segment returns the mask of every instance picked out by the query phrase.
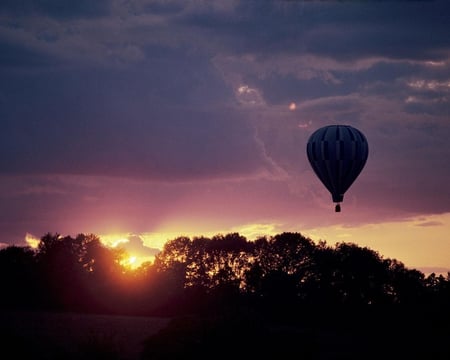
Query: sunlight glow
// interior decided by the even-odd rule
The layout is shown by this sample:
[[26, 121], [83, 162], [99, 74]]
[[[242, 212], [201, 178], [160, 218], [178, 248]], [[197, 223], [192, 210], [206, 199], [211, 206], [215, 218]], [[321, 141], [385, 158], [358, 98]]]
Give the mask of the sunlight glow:
[[126, 236], [128, 235], [120, 234], [109, 234], [107, 235], [103, 235], [99, 236], [102, 243], [106, 246], [110, 247], [115, 248], [122, 244], [128, 243], [129, 241], [127, 237]]
[[35, 249], [38, 247], [40, 240], [40, 239], [29, 233], [26, 233], [25, 237], [25, 241], [27, 244], [29, 246], [34, 249]]
[[124, 259], [124, 260], [120, 262], [121, 265], [132, 270], [137, 268], [146, 260], [133, 255], [129, 255], [129, 256]]
[[105, 246], [112, 248], [123, 248], [127, 254], [120, 264], [125, 267], [133, 270], [139, 267], [144, 263], [148, 262], [152, 263], [154, 260], [155, 249], [162, 249], [163, 244], [160, 246], [151, 245], [151, 249], [141, 242], [136, 242], [136, 236], [139, 240], [141, 239], [149, 244], [153, 243], [153, 241], [145, 241], [145, 237], [143, 234], [121, 233], [113, 233], [109, 234], [98, 235], [101, 241]]
[[248, 240], [253, 240], [263, 236], [272, 236], [281, 232], [280, 224], [272, 223], [250, 223], [234, 227], [218, 229], [213, 231], [198, 231], [188, 230], [190, 231], [175, 230], [175, 225], [172, 230], [161, 229], [157, 232], [149, 232], [140, 234], [146, 245], [162, 249], [164, 245], [167, 241], [172, 240], [181, 236], [186, 236], [192, 238], [202, 236], [211, 238], [220, 234], [225, 235], [231, 233], [238, 233], [243, 236]]
[[[183, 223], [180, 219], [176, 222], [168, 222], [155, 231], [151, 231], [138, 234], [139, 238], [143, 240], [144, 251], [148, 248], [161, 250], [168, 241], [184, 236], [192, 238], [202, 236], [211, 238], [217, 235], [224, 235], [236, 232], [243, 236], [248, 240], [255, 240], [259, 237], [265, 236], [270, 237], [286, 231], [298, 232], [316, 242], [322, 240], [331, 245], [342, 242], [352, 243], [369, 248], [377, 252], [385, 258], [395, 259], [410, 267], [421, 269], [426, 273], [432, 271], [431, 267], [445, 269], [438, 271], [445, 273], [446, 269], [450, 269], [448, 257], [450, 250], [450, 213], [445, 214], [413, 217], [399, 221], [350, 226], [345, 224], [313, 228], [299, 228], [280, 223], [249, 223], [227, 228], [208, 226], [208, 230], [202, 231], [202, 225], [193, 223]], [[128, 256], [123, 264], [128, 268], [138, 268], [144, 261], [153, 262], [155, 253], [151, 254], [141, 251], [137, 248], [129, 248]], [[124, 248], [132, 244], [125, 241], [131, 234], [112, 234], [100, 237], [105, 244], [125, 244]]]
[[304, 234], [315, 241], [324, 240], [330, 245], [340, 242], [351, 242], [361, 246], [365, 246], [377, 252], [385, 258], [397, 259], [408, 267], [428, 269], [430, 264], [450, 270], [448, 258], [450, 251], [450, 213], [444, 214], [414, 217], [402, 221], [381, 223], [350, 227], [342, 225], [311, 229], [305, 229]]

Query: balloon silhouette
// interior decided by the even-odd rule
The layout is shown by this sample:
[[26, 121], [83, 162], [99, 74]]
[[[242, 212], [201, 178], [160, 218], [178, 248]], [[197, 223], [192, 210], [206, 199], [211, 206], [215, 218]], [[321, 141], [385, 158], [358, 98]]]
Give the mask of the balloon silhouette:
[[312, 168], [316, 175], [331, 194], [333, 202], [337, 203], [335, 211], [339, 213], [341, 209], [339, 203], [343, 201], [344, 194], [356, 179], [364, 167], [368, 157], [368, 146], [367, 139], [361, 131], [349, 125], [330, 125], [317, 129], [310, 137], [307, 144], [307, 156]]

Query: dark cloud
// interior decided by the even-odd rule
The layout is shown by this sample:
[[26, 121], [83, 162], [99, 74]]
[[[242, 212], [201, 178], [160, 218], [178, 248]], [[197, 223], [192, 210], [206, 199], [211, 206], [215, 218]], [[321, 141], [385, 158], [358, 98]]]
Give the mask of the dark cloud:
[[95, 114], [85, 114], [79, 119], [60, 110], [54, 112], [55, 119], [38, 118], [26, 123], [17, 121], [3, 132], [0, 160], [2, 173], [21, 173], [26, 172], [38, 174], [47, 173], [85, 174], [181, 180], [200, 178], [211, 178], [256, 172], [264, 163], [253, 143], [247, 140], [252, 136], [252, 129], [239, 123], [239, 117], [231, 119], [227, 117], [232, 111], [225, 108], [222, 113], [193, 111], [192, 109], [178, 109], [183, 115], [167, 109], [151, 110], [140, 116], [130, 116], [122, 111], [118, 114], [112, 112], [102, 113], [101, 119], [94, 118]]
[[[50, 56], [39, 51], [22, 45], [10, 42], [0, 42], [0, 67], [5, 68], [15, 68], [38, 67], [48, 67], [52, 66], [56, 64], [55, 59]], [[9, 82], [8, 85], [12, 85]]]
[[261, 56], [271, 56], [278, 53], [306, 53], [329, 57], [342, 61], [352, 61], [356, 59], [378, 56], [401, 59], [414, 57], [422, 59], [435, 58], [446, 58], [449, 43], [447, 18], [444, 14], [448, 13], [450, 5], [444, 1], [424, 2], [291, 2], [269, 1], [240, 1], [233, 11], [219, 12], [203, 11], [187, 12], [185, 16], [176, 18], [176, 23], [201, 29], [214, 38], [213, 43], [220, 39], [221, 45], [237, 53], [255, 53]]
[[401, 59], [409, 58], [426, 59], [439, 57], [446, 58], [446, 50], [448, 43], [446, 19], [438, 12], [443, 10], [442, 6], [449, 7], [440, 2], [427, 4], [422, 3], [374, 5], [359, 4], [345, 5], [330, 7], [326, 9], [326, 14], [318, 24], [307, 33], [307, 51], [324, 56], [329, 56], [344, 61], [357, 58], [378, 56]]
[[[262, 88], [265, 95], [265, 100], [272, 104], [281, 104], [292, 100], [294, 93], [296, 98], [304, 100], [313, 99], [319, 97], [327, 97], [342, 94], [344, 85], [346, 87], [348, 86], [346, 85], [331, 83], [323, 79], [320, 79], [318, 76], [310, 79], [298, 79], [294, 74], [282, 75], [275, 73], [261, 79], [254, 76], [245, 78], [249, 83], [259, 88]], [[344, 93], [351, 92], [349, 88], [344, 89]]]
[[[174, 1], [158, 0], [147, 2], [147, 3], [143, 2], [141, 6], [141, 11], [145, 13], [160, 14], [177, 14], [181, 12], [187, 5], [187, 3]], [[139, 6], [136, 3], [135, 6]]]
[[218, 76], [207, 63], [197, 62], [182, 54], [171, 54], [152, 49], [153, 58], [142, 67], [125, 69], [54, 70], [45, 72], [4, 74], [5, 81], [0, 87], [5, 105], [0, 112], [3, 120], [0, 147], [1, 172], [63, 173], [184, 179], [224, 176], [257, 171], [263, 164], [254, 143], [250, 141], [253, 130], [244, 114], [233, 108], [230, 90], [224, 86]]
[[37, 14], [40, 15], [45, 15], [56, 18], [69, 18], [86, 17], [90, 18], [105, 15], [109, 12], [110, 4], [111, 0], [97, 0], [93, 1], [87, 0], [78, 0], [76, 1], [68, 0], [3, 0], [0, 3], [0, 13], [7, 13], [20, 16]]

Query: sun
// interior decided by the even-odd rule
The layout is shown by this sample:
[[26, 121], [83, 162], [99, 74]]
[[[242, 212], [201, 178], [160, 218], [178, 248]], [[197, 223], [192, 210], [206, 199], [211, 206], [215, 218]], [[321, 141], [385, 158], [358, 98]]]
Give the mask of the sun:
[[142, 261], [139, 261], [138, 257], [134, 255], [128, 255], [124, 257], [124, 259], [119, 263], [124, 267], [133, 270], [137, 268], [141, 265]]

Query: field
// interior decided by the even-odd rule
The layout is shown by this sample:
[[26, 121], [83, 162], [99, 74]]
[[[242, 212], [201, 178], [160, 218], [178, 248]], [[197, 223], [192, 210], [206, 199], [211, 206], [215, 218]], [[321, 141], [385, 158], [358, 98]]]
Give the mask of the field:
[[170, 318], [33, 312], [0, 312], [0, 359], [63, 360], [142, 360], [195, 358], [199, 360], [215, 358], [232, 358], [237, 352], [250, 358], [262, 358], [267, 357], [287, 359], [293, 354], [302, 359], [317, 360], [395, 359], [399, 358], [445, 360], [450, 359], [450, 314], [429, 308], [425, 311], [399, 311], [367, 313], [360, 317], [344, 311], [338, 313], [322, 311], [299, 321], [274, 322], [245, 316], [232, 318], [225, 317], [208, 319], [188, 316], [171, 319]]
[[23, 312], [0, 312], [0, 358], [5, 360], [21, 358], [42, 359], [107, 359], [134, 360], [138, 359], [143, 346], [142, 341], [166, 326], [170, 320], [165, 318], [82, 314], [66, 313]]

